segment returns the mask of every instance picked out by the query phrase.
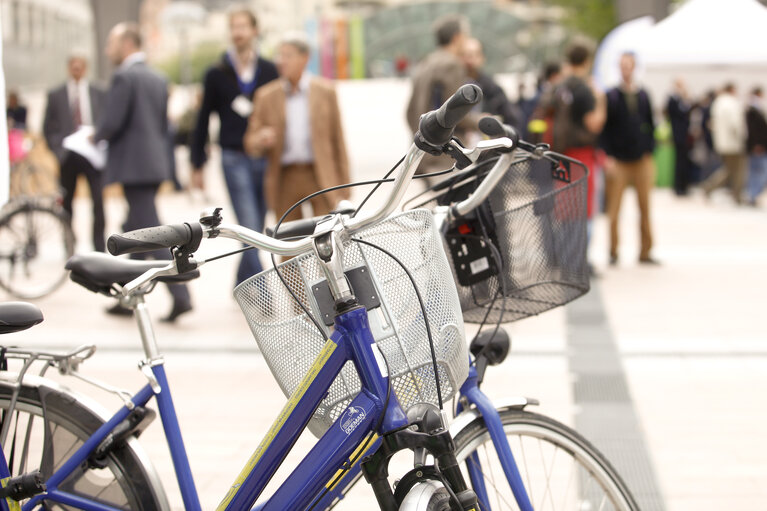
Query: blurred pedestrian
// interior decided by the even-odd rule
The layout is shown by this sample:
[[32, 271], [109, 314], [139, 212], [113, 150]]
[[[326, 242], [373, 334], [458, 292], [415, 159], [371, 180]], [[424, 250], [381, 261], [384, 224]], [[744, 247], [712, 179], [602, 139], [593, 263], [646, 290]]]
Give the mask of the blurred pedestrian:
[[[553, 90], [562, 78], [562, 65], [558, 62], [547, 62], [543, 68], [542, 74], [538, 81], [536, 89], [536, 93], [532, 101], [534, 106], [533, 111], [526, 120], [521, 133], [523, 138], [533, 143], [539, 143], [544, 142], [544, 137], [546, 133], [551, 131], [549, 125], [554, 120], [547, 116], [546, 108], [543, 102], [543, 98], [551, 96]], [[550, 139], [545, 142], [552, 144]]]
[[620, 59], [621, 84], [607, 92], [607, 115], [602, 138], [604, 147], [608, 157], [605, 167], [607, 175], [607, 208], [610, 224], [610, 236], [609, 259], [611, 266], [618, 262], [618, 222], [622, 198], [625, 188], [632, 183], [636, 189], [640, 214], [641, 243], [638, 261], [643, 264], [659, 264], [651, 254], [653, 242], [650, 215], [650, 194], [654, 183], [655, 167], [652, 157], [654, 146], [654, 125], [651, 102], [648, 93], [635, 82], [634, 73], [636, 62], [634, 54], [625, 52]]
[[692, 148], [690, 133], [690, 117], [692, 105], [684, 82], [680, 77], [674, 81], [674, 89], [667, 102], [666, 111], [672, 130], [672, 135], [675, 151], [674, 190], [677, 196], [687, 195], [691, 179], [691, 167], [690, 152]]
[[542, 95], [537, 115], [542, 119], [548, 119], [549, 132], [543, 136], [544, 141], [550, 141], [554, 150], [584, 163], [589, 168], [588, 181], [587, 211], [590, 232], [591, 220], [596, 209], [596, 176], [599, 170], [600, 155], [597, 145], [598, 137], [604, 124], [606, 112], [604, 95], [596, 89], [590, 77], [592, 58], [591, 48], [584, 43], [576, 42], [569, 47], [566, 53], [567, 66], [559, 83], [552, 87]]
[[692, 136], [692, 145], [690, 153], [690, 159], [692, 163], [691, 182], [700, 182], [710, 176], [721, 164], [718, 156], [714, 150], [710, 124], [710, 115], [711, 105], [716, 96], [715, 91], [707, 91], [692, 107], [690, 115], [690, 132]]
[[765, 115], [763, 92], [761, 87], [757, 87], [752, 90], [749, 105], [746, 112], [747, 136], [747, 149], [749, 157], [749, 173], [747, 190], [749, 204], [755, 206], [758, 197], [762, 192], [767, 184], [767, 119]]
[[[303, 33], [288, 33], [278, 47], [277, 66], [281, 78], [258, 90], [244, 142], [246, 151], [253, 156], [266, 156], [268, 163], [265, 181], [265, 193], [268, 205], [279, 218], [295, 203], [304, 197], [320, 190], [349, 182], [348, 162], [339, 108], [335, 89], [331, 81], [313, 75], [306, 69], [310, 55], [310, 47]], [[349, 197], [348, 188], [319, 195], [310, 200], [314, 216], [328, 214], [341, 200]], [[292, 220], [302, 218], [301, 208], [296, 208], [285, 219]]]
[[[469, 25], [464, 17], [456, 15], [446, 15], [437, 20], [434, 26], [434, 31], [437, 47], [420, 62], [413, 75], [412, 91], [406, 112], [406, 119], [413, 134], [418, 131], [420, 116], [427, 112], [438, 108], [463, 85], [469, 81], [467, 70], [462, 58], [464, 45], [469, 35]], [[426, 155], [422, 160], [417, 173], [429, 173], [450, 168], [453, 164], [452, 157], [443, 154], [439, 156]], [[458, 125], [454, 133], [460, 138], [465, 138], [467, 133], [476, 129], [478, 120], [476, 115], [468, 114]]]
[[[220, 121], [219, 143], [221, 147], [221, 163], [230, 198], [238, 223], [257, 232], [263, 231], [266, 208], [264, 193], [264, 180], [267, 164], [265, 158], [249, 156], [244, 150], [243, 140], [253, 108], [253, 102], [257, 89], [278, 78], [278, 73], [274, 64], [260, 56], [255, 44], [258, 34], [258, 23], [255, 15], [248, 7], [237, 6], [229, 10], [229, 25], [231, 46], [224, 54], [219, 62], [211, 67], [205, 75], [203, 97], [190, 148], [193, 187], [204, 189], [203, 168], [207, 159], [206, 148], [208, 140], [209, 120], [211, 113], [216, 113]], [[258, 250], [252, 249], [243, 253], [237, 272], [237, 284], [262, 270]]]
[[527, 87], [524, 81], [520, 80], [518, 84], [518, 95], [515, 104], [520, 117], [519, 122], [520, 126], [526, 126], [533, 115], [537, 104], [537, 93], [530, 96], [526, 93]]
[[94, 250], [105, 252], [105, 223], [103, 199], [102, 171], [93, 167], [88, 159], [63, 147], [63, 139], [76, 131], [82, 126], [93, 126], [98, 123], [104, 106], [106, 92], [87, 80], [87, 61], [83, 56], [74, 55], [69, 58], [67, 68], [69, 78], [64, 84], [48, 92], [43, 125], [43, 133], [48, 146], [58, 160], [60, 171], [60, 183], [63, 190], [63, 208], [72, 219], [73, 213], [73, 202], [78, 175], [84, 175], [87, 180], [92, 200], [92, 239]]
[[729, 82], [711, 104], [711, 124], [714, 148], [721, 158], [723, 165], [701, 184], [708, 198], [714, 190], [728, 183], [734, 199], [738, 205], [742, 202], [741, 196], [746, 178], [745, 144], [747, 135], [744, 109], [741, 101], [737, 98], [735, 85]]
[[478, 39], [468, 38], [463, 47], [462, 56], [465, 64], [469, 79], [478, 85], [484, 94], [481, 105], [481, 112], [499, 117], [504, 123], [519, 129], [522, 118], [521, 112], [507, 97], [502, 88], [494, 81], [492, 77], [482, 71], [485, 61], [482, 45]]
[[[108, 141], [109, 149], [104, 184], [121, 183], [128, 206], [128, 214], [122, 229], [126, 231], [160, 225], [155, 200], [160, 183], [171, 178], [171, 170], [168, 155], [168, 123], [167, 112], [168, 88], [166, 80], [146, 65], [146, 56], [141, 50], [142, 42], [138, 25], [131, 23], [120, 23], [109, 32], [105, 53], [116, 68], [107, 94], [104, 111], [100, 118], [94, 139]], [[172, 310], [162, 321], [171, 322], [192, 309], [191, 299], [186, 284], [168, 284], [173, 300]], [[168, 250], [158, 250], [150, 254], [134, 254], [138, 259], [150, 255], [158, 259], [169, 259]], [[107, 311], [114, 314], [125, 314], [130, 312], [118, 305]]]
[[10, 129], [15, 129], [26, 130], [26, 126], [27, 110], [26, 106], [22, 105], [18, 92], [11, 90], [8, 94], [6, 108], [7, 121]]

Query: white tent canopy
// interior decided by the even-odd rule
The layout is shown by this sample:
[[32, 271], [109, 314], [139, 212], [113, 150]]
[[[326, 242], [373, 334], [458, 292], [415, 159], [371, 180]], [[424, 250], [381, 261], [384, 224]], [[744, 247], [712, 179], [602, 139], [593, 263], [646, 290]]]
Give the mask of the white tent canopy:
[[670, 16], [655, 25], [647, 34], [648, 38], [642, 46], [640, 53], [646, 66], [650, 67], [705, 64], [710, 65], [759, 64], [767, 66], [767, 9], [756, 0], [689, 0]]
[[599, 51], [604, 57], [595, 69], [597, 80], [608, 86], [614, 85], [619, 55], [626, 51], [633, 51], [638, 56], [639, 78], [652, 94], [656, 107], [660, 107], [671, 89], [672, 82], [678, 77], [683, 79], [694, 96], [698, 96], [710, 89], [719, 89], [728, 81], [734, 82], [743, 96], [750, 88], [757, 85], [767, 88], [767, 9], [756, 0], [689, 0], [670, 16], [652, 26], [645, 18], [628, 22], [618, 27], [606, 37]]

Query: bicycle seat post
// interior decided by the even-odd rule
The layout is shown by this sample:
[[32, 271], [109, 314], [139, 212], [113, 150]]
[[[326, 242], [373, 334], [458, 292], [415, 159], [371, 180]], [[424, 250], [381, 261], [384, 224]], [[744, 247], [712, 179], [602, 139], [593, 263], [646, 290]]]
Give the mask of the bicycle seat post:
[[137, 323], [146, 359], [150, 363], [161, 358], [148, 309], [145, 302], [143, 292], [139, 292], [130, 296], [128, 300], [131, 307], [134, 311], [134, 315]]

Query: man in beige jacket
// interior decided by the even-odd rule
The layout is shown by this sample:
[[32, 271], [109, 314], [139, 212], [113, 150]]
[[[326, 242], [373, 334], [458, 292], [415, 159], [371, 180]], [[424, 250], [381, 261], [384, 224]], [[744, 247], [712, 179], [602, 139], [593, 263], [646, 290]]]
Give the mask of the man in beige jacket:
[[[349, 182], [348, 162], [336, 93], [333, 83], [325, 79], [313, 76], [305, 70], [309, 59], [309, 46], [302, 34], [288, 34], [279, 46], [276, 63], [281, 78], [261, 87], [255, 96], [254, 107], [244, 139], [244, 148], [250, 154], [267, 156], [268, 164], [265, 180], [265, 194], [268, 207], [279, 217], [300, 199], [319, 190]], [[311, 203], [314, 215], [322, 215], [331, 211], [339, 201], [349, 197], [349, 190], [338, 190], [312, 198]], [[301, 208], [296, 208], [285, 220], [301, 219]]]

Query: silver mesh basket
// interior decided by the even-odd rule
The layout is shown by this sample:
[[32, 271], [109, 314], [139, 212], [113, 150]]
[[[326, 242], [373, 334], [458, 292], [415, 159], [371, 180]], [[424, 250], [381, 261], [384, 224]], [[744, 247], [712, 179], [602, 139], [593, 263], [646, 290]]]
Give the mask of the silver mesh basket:
[[[465, 342], [463, 321], [458, 296], [441, 240], [433, 223], [431, 213], [425, 210], [414, 210], [396, 215], [355, 233], [354, 237], [382, 247], [398, 258], [411, 272], [423, 300], [434, 341], [443, 401], [455, 395], [468, 374], [468, 353]], [[344, 269], [348, 270], [367, 266], [382, 305], [368, 312], [374, 337], [388, 364], [393, 391], [404, 409], [421, 402], [438, 403], [430, 348], [422, 311], [410, 280], [396, 261], [376, 248], [347, 240], [344, 244]], [[295, 302], [272, 268], [250, 278], [235, 288], [234, 295], [245, 315], [262, 353], [275, 378], [286, 396], [291, 395], [326, 342], [317, 328]], [[362, 387], [352, 362], [347, 362], [309, 423], [309, 429], [318, 437], [333, 423]], [[280, 273], [306, 307], [322, 323], [319, 307], [311, 291], [312, 287], [326, 278], [313, 253], [305, 253], [278, 266]], [[327, 327], [326, 336], [330, 335], [333, 327]]]
[[[465, 323], [481, 323], [510, 322], [536, 315], [574, 300], [589, 290], [586, 235], [587, 223], [587, 170], [585, 166], [573, 163], [566, 168], [567, 179], [555, 179], [555, 168], [558, 175], [565, 170], [558, 161], [556, 153], [547, 153], [547, 158], [526, 158], [514, 161], [487, 199], [476, 211], [476, 224], [470, 225], [462, 220], [445, 235], [448, 257], [455, 278]], [[483, 164], [489, 167], [495, 160]]]

